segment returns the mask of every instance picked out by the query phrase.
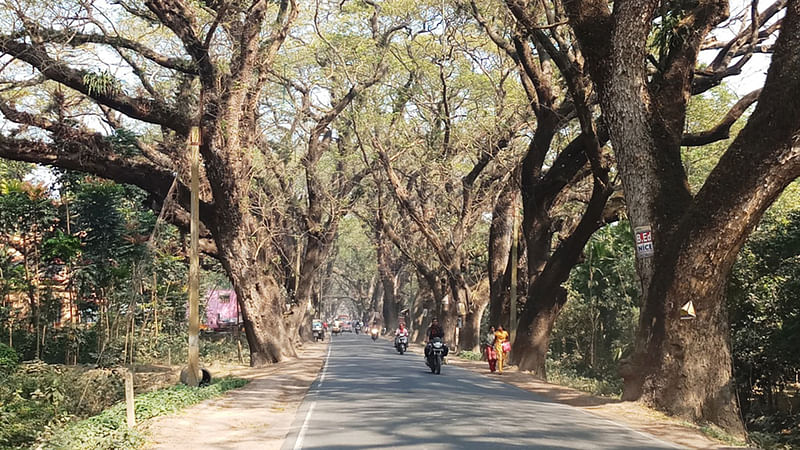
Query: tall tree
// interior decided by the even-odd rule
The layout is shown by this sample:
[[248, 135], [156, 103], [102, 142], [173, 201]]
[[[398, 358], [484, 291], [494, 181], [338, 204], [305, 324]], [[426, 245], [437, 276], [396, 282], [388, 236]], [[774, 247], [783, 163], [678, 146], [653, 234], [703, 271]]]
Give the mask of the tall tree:
[[[201, 126], [204, 182], [200, 209], [208, 250], [218, 257], [234, 285], [241, 305], [253, 365], [267, 364], [294, 355], [292, 341], [298, 322], [284, 319], [283, 267], [277, 267], [290, 221], [283, 207], [294, 202], [304, 239], [303, 287], [294, 317], [304, 317], [315, 277], [334, 234], [340, 211], [327, 215], [323, 201], [353, 183], [331, 182], [332, 191], [325, 190], [319, 162], [330, 149], [334, 122], [346, 107], [385, 72], [383, 62], [392, 37], [403, 26], [381, 22], [376, 5], [346, 11], [320, 2], [302, 18], [311, 27], [298, 27], [297, 48], [305, 37], [321, 46], [310, 65], [296, 71], [317, 74], [317, 80], [338, 80], [337, 85], [292, 84], [298, 95], [286, 98], [287, 71], [276, 69], [276, 62], [302, 11], [294, 0], [196, 3], [179, 0], [150, 0], [143, 2], [39, 4], [30, 9], [25, 1], [4, 10], [0, 52], [14, 59], [2, 72], [14, 89], [0, 97], [0, 108], [5, 118], [20, 125], [13, 135], [0, 136], [0, 156], [85, 171], [146, 189], [160, 205], [174, 198], [172, 221], [186, 228], [188, 197], [185, 143], [192, 123]], [[298, 141], [302, 143], [299, 173], [304, 174], [305, 201], [274, 201], [275, 207], [264, 207], [268, 199], [280, 200], [290, 184], [281, 184], [281, 157]], [[108, 139], [80, 119], [81, 110], [100, 115], [106, 126], [118, 131], [130, 126], [147, 130], [147, 138], [139, 139], [130, 155], [116, 152]], [[346, 53], [343, 39], [327, 40], [321, 22], [335, 19], [340, 13], [354, 17], [348, 31], [357, 36], [359, 44]], [[15, 105], [36, 93], [67, 100], [24, 110]], [[269, 116], [288, 109], [295, 122], [282, 118], [270, 126]], [[351, 67], [357, 48], [377, 48]], [[95, 61], [104, 71], [87, 69], [86, 61]], [[31, 68], [36, 72], [32, 78], [22, 75]], [[328, 76], [339, 71], [341, 78]]]
[[[799, 88], [796, 74], [800, 67], [800, 1], [777, 1], [759, 13], [755, 1], [751, 9], [751, 25], [726, 44], [708, 70], [695, 70], [697, 56], [709, 32], [728, 16], [728, 1], [713, 0], [696, 2], [616, 1], [611, 9], [606, 1], [578, 0], [563, 3], [586, 59], [587, 71], [595, 82], [623, 182], [629, 217], [634, 228], [652, 232], [654, 254], [640, 252], [636, 267], [642, 283], [643, 300], [636, 349], [624, 371], [626, 399], [641, 399], [673, 414], [714, 422], [736, 433], [743, 430], [732, 387], [730, 341], [725, 303], [725, 283], [740, 247], [767, 208], [790, 182], [800, 175], [800, 152], [795, 142], [800, 128], [800, 100], [789, 94]], [[696, 195], [690, 193], [680, 154], [688, 97], [718, 83], [725, 74], [740, 70], [737, 63], [727, 66], [736, 57], [748, 58], [762, 39], [776, 29], [768, 21], [785, 6], [785, 15], [780, 21], [780, 29], [768, 75], [754, 112]], [[680, 307], [691, 298], [698, 314], [693, 321], [680, 321]]]
[[[562, 18], [559, 12], [526, 7], [518, 2], [488, 6], [503, 11], [491, 13], [505, 19], [491, 22], [475, 1], [469, 1], [469, 7], [474, 17], [497, 46], [516, 64], [520, 79], [528, 100], [528, 107], [537, 120], [529, 133], [531, 138], [519, 168], [523, 214], [521, 231], [526, 253], [526, 297], [518, 323], [514, 324], [519, 330], [512, 344], [512, 358], [522, 369], [534, 372], [537, 376], [546, 377], [545, 362], [552, 328], [567, 298], [563, 285], [579, 258], [584, 245], [595, 231], [614, 215], [619, 205], [606, 209], [606, 202], [615, 190], [608, 176], [611, 160], [603, 149], [607, 139], [606, 131], [596, 125], [591, 81], [583, 74], [582, 59], [579, 49], [569, 44], [574, 38], [558, 29]], [[559, 136], [569, 136], [567, 145], [560, 142]], [[502, 259], [502, 255], [492, 255], [493, 260]]]

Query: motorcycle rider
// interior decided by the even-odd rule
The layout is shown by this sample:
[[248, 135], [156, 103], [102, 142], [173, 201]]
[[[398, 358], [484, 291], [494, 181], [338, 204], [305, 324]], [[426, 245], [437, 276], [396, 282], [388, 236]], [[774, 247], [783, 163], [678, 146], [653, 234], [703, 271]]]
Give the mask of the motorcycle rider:
[[380, 330], [378, 326], [377, 320], [373, 320], [372, 324], [369, 330], [374, 339], [380, 334]]
[[409, 335], [408, 330], [403, 322], [401, 322], [395, 332], [395, 337], [394, 344], [397, 348], [400, 337], [404, 337], [408, 338]]
[[424, 353], [426, 358], [429, 354], [430, 349], [434, 338], [438, 337], [443, 340], [444, 336], [444, 332], [442, 328], [439, 323], [438, 318], [433, 318], [432, 322], [429, 328], [427, 333], [428, 341], [426, 345]]
[[395, 335], [397, 337], [403, 336], [408, 337], [409, 333], [408, 334], [408, 329], [406, 328], [404, 323], [400, 322], [398, 329], [396, 330]]

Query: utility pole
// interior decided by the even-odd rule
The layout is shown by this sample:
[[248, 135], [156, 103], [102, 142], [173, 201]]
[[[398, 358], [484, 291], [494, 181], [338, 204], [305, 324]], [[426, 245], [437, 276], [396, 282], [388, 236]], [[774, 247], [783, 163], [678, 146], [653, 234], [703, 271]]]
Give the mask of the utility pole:
[[188, 350], [188, 363], [187, 386], [199, 386], [199, 377], [200, 372], [199, 367], [199, 256], [198, 252], [199, 230], [199, 150], [201, 135], [199, 126], [192, 126], [190, 133], [190, 140], [189, 145], [191, 165], [191, 187], [190, 212], [191, 216], [190, 233], [190, 256], [189, 279], [189, 327]]

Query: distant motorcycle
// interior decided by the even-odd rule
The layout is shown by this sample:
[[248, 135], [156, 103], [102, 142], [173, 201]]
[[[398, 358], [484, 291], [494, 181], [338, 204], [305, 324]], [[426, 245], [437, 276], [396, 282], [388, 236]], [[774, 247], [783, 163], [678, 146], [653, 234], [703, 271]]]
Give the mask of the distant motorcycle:
[[448, 348], [441, 338], [436, 337], [428, 346], [426, 358], [426, 363], [431, 370], [431, 373], [440, 374], [443, 361], [443, 359], [449, 352]]
[[403, 354], [407, 351], [408, 343], [408, 337], [406, 336], [396, 336], [395, 341], [395, 347], [398, 352], [402, 355]]
[[372, 340], [375, 341], [378, 339], [379, 333], [379, 329], [377, 328], [373, 328], [370, 330], [371, 334]]
[[361, 325], [357, 323], [356, 323], [354, 327], [354, 330], [356, 335], [360, 334], [361, 330]]

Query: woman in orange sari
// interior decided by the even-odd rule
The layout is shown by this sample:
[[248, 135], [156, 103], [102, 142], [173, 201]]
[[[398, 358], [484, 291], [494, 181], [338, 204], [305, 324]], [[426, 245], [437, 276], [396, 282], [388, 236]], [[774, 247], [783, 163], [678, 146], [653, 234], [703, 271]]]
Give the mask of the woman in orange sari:
[[503, 369], [507, 356], [508, 351], [503, 351], [503, 343], [508, 342], [509, 336], [508, 332], [504, 330], [502, 326], [498, 326], [497, 332], [496, 330], [495, 335], [495, 340], [494, 344], [497, 357], [497, 369], [499, 374], [503, 374]]

